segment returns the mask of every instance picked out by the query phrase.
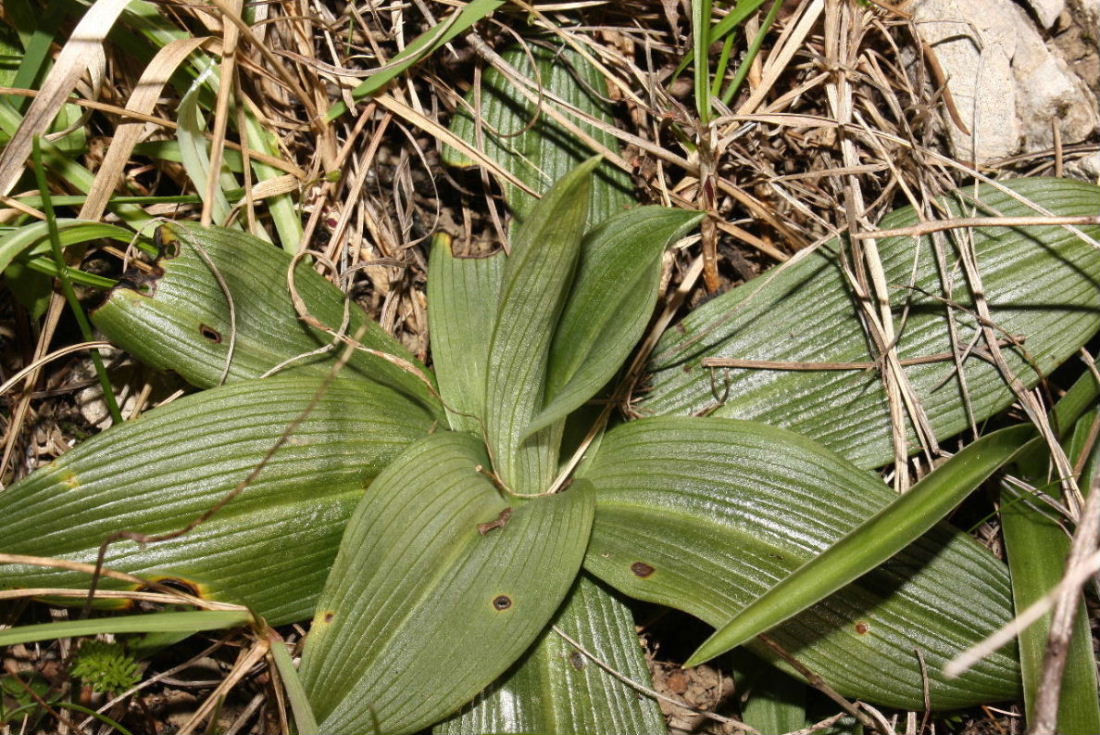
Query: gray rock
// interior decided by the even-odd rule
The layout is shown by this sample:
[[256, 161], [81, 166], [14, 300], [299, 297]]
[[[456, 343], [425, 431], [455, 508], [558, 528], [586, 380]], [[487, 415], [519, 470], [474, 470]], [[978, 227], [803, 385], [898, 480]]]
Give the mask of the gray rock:
[[949, 85], [961, 117], [971, 132], [969, 136], [952, 123], [947, 124], [956, 157], [981, 163], [1017, 153], [1049, 148], [1053, 142], [1053, 126], [1058, 125], [1064, 144], [1081, 141], [1100, 126], [1095, 95], [1069, 68], [1063, 59], [1051, 52], [1026, 12], [1009, 0], [919, 0], [913, 10], [918, 32], [935, 53], [949, 80]]

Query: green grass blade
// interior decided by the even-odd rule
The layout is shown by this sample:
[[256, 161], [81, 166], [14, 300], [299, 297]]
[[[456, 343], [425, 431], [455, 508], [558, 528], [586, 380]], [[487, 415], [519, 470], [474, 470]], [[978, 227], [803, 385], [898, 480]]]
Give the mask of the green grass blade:
[[1014, 458], [1035, 435], [1033, 426], [1021, 426], [1004, 429], [981, 438], [961, 451], [888, 506], [786, 578], [740, 612], [727, 624], [716, 631], [686, 662], [685, 666], [695, 666], [746, 642], [804, 610], [883, 563], [929, 530], [995, 471]]
[[[0, 271], [4, 270], [14, 259], [22, 254], [39, 255], [51, 253], [51, 228], [48, 222], [35, 222], [12, 230], [0, 237]], [[57, 241], [62, 248], [99, 239], [110, 239], [127, 244], [134, 236], [130, 230], [112, 225], [73, 219], [54, 219], [57, 231]]]
[[[774, 23], [783, 4], [782, 0], [773, 0], [772, 5], [764, 19], [759, 30], [750, 43], [747, 53], [741, 61], [733, 78], [727, 86], [721, 96], [722, 101], [725, 105], [729, 106], [747, 75], [761, 48], [766, 35]], [[716, 87], [719, 80], [716, 79]]]
[[[1002, 481], [1000, 517], [1006, 552], [1011, 572], [1015, 608], [1020, 612], [1049, 592], [1065, 572], [1070, 540], [1054, 511], [1015, 486]], [[1097, 698], [1096, 664], [1084, 601], [1079, 605], [1063, 680], [1057, 731], [1069, 735], [1087, 735], [1100, 732], [1100, 702]], [[1082, 407], [1095, 405], [1098, 388], [1095, 376], [1087, 372], [1061, 399], [1055, 409], [1056, 424], [1069, 439], [1067, 453], [1072, 462], [1076, 462], [1087, 448], [1084, 440], [1097, 416], [1096, 410], [1087, 411], [1074, 425], [1067, 423], [1067, 418], [1080, 413]], [[1050, 620], [1048, 615], [1018, 634], [1024, 689], [1025, 710], [1032, 721], [1037, 687], [1041, 681], [1043, 662], [1047, 650]], [[1046, 446], [1039, 446], [1017, 463], [1020, 476], [1054, 499], [1062, 500], [1061, 484], [1049, 480]]]
[[115, 287], [118, 282], [113, 279], [89, 273], [67, 266], [59, 269], [51, 255], [28, 258], [24, 263], [17, 262], [9, 265], [4, 275], [11, 275], [11, 269], [25, 265], [25, 267], [37, 273], [56, 278], [64, 271], [72, 283], [76, 285], [87, 286], [106, 290]]
[[[710, 36], [712, 40], [723, 39], [737, 27], [763, 4], [767, 0], [738, 0], [734, 8], [723, 18], [710, 29]], [[697, 56], [694, 47], [684, 56], [673, 75], [673, 79], [679, 76], [688, 66], [692, 64]]]
[[[1031, 506], [1029, 501], [1002, 489], [1001, 524], [1012, 576], [1014, 600], [1018, 613], [1051, 590], [1064, 573], [1070, 542], [1063, 528], [1040, 509]], [[1062, 685], [1057, 732], [1069, 735], [1089, 735], [1100, 732], [1100, 709], [1097, 698], [1096, 662], [1092, 650], [1092, 639], [1084, 601], [1079, 604]], [[1036, 689], [1041, 679], [1049, 632], [1049, 614], [1018, 635], [1024, 684], [1025, 705], [1029, 721], [1033, 717]]]
[[320, 730], [314, 715], [297, 669], [294, 664], [286, 644], [281, 639], [271, 638], [271, 652], [288, 698], [296, 727], [297, 735], [318, 735]]
[[709, 123], [711, 115], [711, 90], [709, 56], [709, 49], [711, 41], [711, 0], [692, 0], [691, 5], [692, 11], [691, 18], [693, 39], [694, 65], [694, 84], [696, 108], [699, 116], [701, 125], [705, 126]]
[[[6, 10], [10, 17], [18, 16], [23, 23], [34, 23], [34, 30], [24, 34], [24, 48], [19, 65], [14, 78], [10, 83], [11, 87], [25, 89], [35, 89], [37, 81], [45, 75], [49, 63], [51, 46], [58, 40], [53, 30], [58, 29], [68, 9], [66, 3], [53, 3], [47, 6], [45, 14], [38, 20], [37, 11], [32, 9], [26, 0], [6, 3]], [[11, 103], [16, 110], [22, 112], [31, 99], [26, 97], [11, 97]]]
[[[38, 187], [44, 197], [44, 208], [53, 258], [59, 272], [59, 279], [62, 291], [75, 318], [85, 341], [94, 341], [95, 335], [83, 306], [77, 297], [68, 275], [54, 209], [48, 195], [49, 189], [41, 154], [40, 142], [37, 136], [32, 142], [32, 156]], [[101, 355], [98, 350], [93, 350], [90, 354], [104, 399], [114, 423], [121, 424], [123, 420], [114, 392]]]
[[248, 624], [253, 615], [247, 610], [233, 611], [199, 611], [169, 612], [68, 621], [22, 626], [0, 631], [0, 646], [16, 645], [45, 640], [103, 634], [145, 633], [154, 632], [196, 632], [206, 630], [230, 628]]
[[[177, 109], [177, 123], [176, 136], [179, 146], [184, 168], [194, 187], [201, 197], [206, 197], [206, 182], [210, 172], [209, 144], [205, 137], [205, 123], [199, 104], [199, 100], [205, 80], [201, 75], [182, 98]], [[224, 186], [215, 187], [212, 208], [213, 215], [212, 222], [217, 225], [224, 225], [229, 218], [231, 208], [224, 190], [239, 187], [239, 183], [234, 179], [232, 183], [223, 180]], [[224, 168], [216, 174], [220, 180], [233, 176]], [[239, 229], [240, 225], [234, 222], [233, 228]]]
[[[445, 20], [419, 36], [389, 62], [352, 91], [353, 97], [357, 99], [373, 94], [411, 67], [469, 29], [479, 21], [487, 17], [503, 4], [505, 0], [472, 0]], [[326, 117], [330, 120], [346, 112], [346, 107], [341, 103], [337, 103], [330, 111]]]
[[[294, 254], [303, 247], [302, 239], [303, 231], [301, 216], [297, 209], [294, 198], [289, 194], [281, 194], [265, 200], [279, 238], [279, 245], [288, 253]], [[246, 107], [244, 117], [249, 146], [265, 154], [278, 155], [279, 151], [273, 141], [271, 133], [263, 128], [251, 110]], [[256, 183], [279, 177], [284, 173], [267, 164], [253, 160], [252, 167], [256, 175]]]
[[83, 713], [115, 729], [122, 735], [132, 735], [130, 731], [114, 720], [99, 712], [90, 708], [71, 702], [57, 702], [52, 705], [61, 708]]

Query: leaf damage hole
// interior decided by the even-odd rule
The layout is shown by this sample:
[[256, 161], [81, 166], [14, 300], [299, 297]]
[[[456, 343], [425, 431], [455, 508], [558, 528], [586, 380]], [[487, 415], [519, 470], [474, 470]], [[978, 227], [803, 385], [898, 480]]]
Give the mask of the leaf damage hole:
[[199, 329], [200, 335], [205, 339], [215, 344], [220, 344], [223, 340], [222, 335], [219, 331], [205, 324], [200, 324]]
[[512, 607], [513, 603], [512, 599], [507, 595], [499, 595], [493, 599], [492, 604], [494, 609], [498, 611], [504, 611], [509, 609]]
[[137, 591], [157, 591], [167, 588], [178, 592], [182, 592], [193, 597], [203, 598], [203, 595], [196, 583], [180, 578], [167, 577], [154, 580], [154, 584], [141, 587]]
[[639, 561], [632, 564], [630, 568], [635, 575], [641, 578], [646, 578], [652, 575], [656, 569], [650, 565]]
[[163, 226], [156, 229], [154, 233], [154, 244], [158, 251], [158, 258], [172, 259], [178, 257], [180, 253], [180, 244], [175, 234]]
[[855, 630], [858, 634], [863, 635], [867, 634], [870, 630], [870, 625], [865, 621], [858, 621], [855, 625]]

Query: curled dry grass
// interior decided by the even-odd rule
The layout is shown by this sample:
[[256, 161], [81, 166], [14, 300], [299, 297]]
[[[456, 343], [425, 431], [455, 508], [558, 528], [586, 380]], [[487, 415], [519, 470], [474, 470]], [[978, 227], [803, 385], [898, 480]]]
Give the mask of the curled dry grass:
[[[45, 218], [40, 194], [26, 171], [33, 136], [66, 137], [53, 121], [64, 111], [84, 145], [48, 165], [51, 191], [61, 215], [146, 226], [158, 217], [235, 222], [291, 251], [305, 248], [336, 264], [340, 284], [423, 359], [428, 355], [425, 283], [427, 237], [442, 228], [473, 251], [497, 248], [507, 215], [486, 172], [445, 170], [439, 156], [451, 115], [488, 66], [501, 66], [498, 50], [517, 41], [566, 43], [602, 69], [619, 119], [613, 131], [624, 150], [601, 152], [631, 174], [640, 201], [707, 210], [711, 215], [699, 238], [684, 243], [668, 261], [668, 293], [689, 307], [841, 232], [867, 233], [886, 211], [908, 202], [929, 213], [931, 199], [970, 177], [998, 174], [945, 156], [945, 126], [960, 124], [931, 49], [921, 45], [906, 11], [887, 4], [813, 0], [784, 2], [738, 94], [727, 107], [716, 99], [710, 124], [703, 125], [693, 100], [690, 73], [676, 77], [676, 66], [690, 49], [689, 18], [679, 2], [513, 3], [369, 99], [354, 100], [353, 88], [461, 3], [385, 2], [358, 4], [275, 2], [248, 4], [245, 24], [239, 0], [151, 5], [153, 19], [135, 20], [118, 0], [99, 0], [83, 19], [50, 15], [42, 58], [23, 87], [0, 90], [23, 114], [0, 160], [0, 226]], [[3, 377], [19, 376], [6, 384], [1, 480], [9, 485], [96, 428], [77, 409], [73, 394], [90, 383], [73, 356], [63, 297], [52, 295], [39, 314], [8, 298], [2, 307]], [[209, 688], [190, 689], [172, 676], [200, 661], [215, 668], [218, 695], [237, 683], [237, 696], [221, 715], [225, 732], [287, 730], [285, 706], [258, 642], [240, 638], [182, 654], [124, 698], [95, 704], [117, 717], [131, 704], [146, 709], [147, 724], [202, 729], [219, 717]], [[190, 130], [209, 150], [208, 176], [199, 177], [168, 150], [181, 136], [183, 93], [198, 78], [201, 127]], [[868, 294], [867, 321], [879, 343], [889, 345], [897, 326], [874, 303], [885, 296], [871, 240], [849, 266]], [[175, 393], [140, 370], [132, 370], [125, 413], [133, 416]], [[1003, 162], [1001, 170], [1043, 173], [1091, 149], [1072, 147]], [[900, 370], [885, 372], [900, 438], [903, 412], [920, 409]], [[69, 653], [65, 643], [59, 652], [19, 647], [4, 654], [10, 667], [39, 667]], [[88, 263], [118, 274], [118, 248], [70, 249], [70, 264]], [[890, 477], [901, 490], [928, 468], [900, 451]], [[51, 707], [52, 730], [88, 733], [101, 725]], [[956, 725], [985, 732], [1014, 726], [993, 710]], [[166, 680], [192, 709], [188, 723], [170, 719]], [[0, 623], [41, 618], [45, 608], [28, 608], [24, 598]], [[0, 10], [0, 26], [24, 27], [17, 3]], [[232, 161], [238, 193], [226, 198], [227, 177], [217, 175], [223, 161]], [[735, 49], [757, 34], [763, 12], [748, 18]], [[570, 115], [545, 99], [543, 113], [572, 125]], [[915, 733], [916, 712], [889, 726]], [[339, 101], [351, 111], [330, 121], [325, 113]], [[55, 682], [63, 693], [70, 684], [54, 665]], [[118, 195], [146, 199], [126, 210]], [[538, 100], [539, 80], [525, 80]], [[988, 524], [978, 536], [996, 536]]]

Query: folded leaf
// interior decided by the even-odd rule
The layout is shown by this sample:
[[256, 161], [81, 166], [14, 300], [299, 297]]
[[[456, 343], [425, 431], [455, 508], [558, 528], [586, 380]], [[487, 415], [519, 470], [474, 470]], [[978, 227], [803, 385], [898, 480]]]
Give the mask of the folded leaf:
[[318, 605], [303, 659], [301, 676], [323, 732], [413, 732], [455, 711], [506, 670], [538, 636], [568, 591], [580, 567], [594, 508], [590, 489], [580, 482], [563, 494], [528, 501], [504, 500], [482, 470], [489, 460], [480, 441], [469, 434], [447, 432], [428, 437], [409, 448], [381, 474], [354, 513], [341, 544], [341, 550]]
[[[479, 735], [483, 733], [609, 733], [654, 735], [668, 731], [658, 703], [600, 668], [553, 630], [547, 629], [517, 665], [458, 714], [433, 728], [438, 735]], [[653, 686], [630, 610], [603, 587], [581, 574], [552, 623], [611, 669], [648, 688]]]
[[[536, 192], [543, 193], [554, 183], [595, 152], [551, 117], [547, 110], [553, 108], [606, 148], [618, 152], [622, 146], [609, 131], [576, 116], [574, 110], [605, 126], [614, 126], [604, 74], [576, 52], [568, 49], [550, 50], [533, 44], [506, 50], [502, 58], [532, 83], [535, 94], [543, 93], [537, 106], [526, 98], [496, 67], [485, 70], [480, 88], [471, 90], [466, 99], [468, 106], [457, 110], [451, 125], [452, 132], [513, 174]], [[636, 204], [630, 176], [606, 162], [596, 168], [587, 222], [593, 226]], [[514, 185], [502, 180], [504, 195], [518, 223], [526, 219], [537, 199]], [[453, 148], [444, 147], [444, 161], [455, 166], [470, 166], [475, 163]]]
[[543, 405], [548, 357], [551, 343], [578, 261], [588, 207], [591, 173], [600, 160], [594, 157], [565, 176], [545, 196], [516, 231], [511, 254], [505, 263], [498, 308], [486, 368], [486, 430], [494, 468], [505, 484], [518, 493], [536, 493], [545, 490], [556, 473], [561, 430], [560, 423], [528, 436], [525, 429]]
[[439, 234], [433, 241], [429, 266], [428, 289], [429, 319], [433, 364], [451, 427], [484, 436], [486, 365], [496, 315], [505, 256], [502, 252], [486, 258], [460, 258], [453, 255], [449, 236]]
[[546, 404], [524, 432], [529, 435], [563, 418], [594, 395], [622, 368], [652, 316], [658, 293], [662, 267], [662, 255], [669, 244], [701, 219], [702, 213], [653, 206], [634, 209], [612, 217], [585, 236], [576, 277], [555, 334], [550, 352], [546, 392]]
[[[220, 383], [231, 344], [233, 351], [227, 381], [258, 377], [293, 356], [305, 355], [334, 341], [332, 336], [301, 321], [296, 314], [288, 286], [290, 255], [249, 235], [220, 228], [206, 228], [177, 221], [159, 231], [166, 253], [156, 264], [164, 272], [147, 281], [145, 276], [135, 275], [136, 287], [117, 287], [105, 303], [93, 313], [93, 322], [111, 339], [140, 360], [154, 367], [173, 370], [195, 386], [210, 387]], [[388, 385], [443, 413], [423, 381], [405, 367], [379, 356], [357, 351], [344, 372]], [[337, 331], [343, 323], [345, 295], [315, 272], [309, 262], [302, 262], [295, 271], [295, 287], [312, 316]], [[365, 347], [391, 355], [427, 376], [421, 363], [354, 304], [350, 304], [347, 335], [358, 339]], [[344, 347], [340, 343], [335, 349], [294, 362], [294, 368], [319, 375], [327, 374]], [[232, 339], [229, 304], [214, 271], [223, 278], [234, 303], [236, 338]]]
[[[727, 419], [667, 418], [638, 420], [608, 432], [583, 474], [597, 489], [597, 514], [584, 568], [626, 594], [684, 610], [715, 626], [723, 624], [745, 606], [897, 497], [877, 478], [810, 440], [766, 425]], [[1005, 650], [989, 657], [962, 679], [946, 680], [940, 671], [947, 660], [1005, 624], [1013, 616], [1006, 566], [964, 534], [941, 524], [882, 566], [771, 631], [769, 635], [841, 693], [892, 707], [924, 708], [923, 681], [916, 648], [926, 661], [932, 707], [944, 709], [1017, 697], [1021, 680], [1014, 650]], [[750, 649], [774, 662], [777, 656], [761, 644], [751, 643]]]
[[[836, 240], [820, 249], [707, 303], [666, 333], [651, 361], [652, 388], [636, 407], [648, 414], [693, 414], [714, 409], [713, 415], [758, 420], [812, 436], [862, 467], [882, 466], [893, 458], [888, 406], [878, 371], [864, 369], [803, 371], [753, 368], [709, 369], [701, 366], [703, 358], [714, 357], [791, 362], [874, 362], [850, 287], [838, 268]], [[1024, 339], [1023, 348], [1004, 347], [1011, 369], [1030, 387], [1079, 348], [1100, 328], [1100, 260], [1093, 245], [1062, 226], [980, 228], [972, 233], [987, 300], [1000, 335]], [[901, 359], [930, 357], [952, 352], [946, 313], [953, 308], [961, 348], [974, 341], [975, 318], [948, 303], [970, 307], [973, 301], [950, 238], [940, 237], [949, 271], [940, 274], [931, 237], [920, 238], [881, 238], [879, 247], [901, 337], [898, 348]], [[961, 384], [952, 359], [906, 366], [905, 370], [937, 437], [942, 440], [963, 430], [969, 423], [961, 398]], [[1071, 180], [1015, 179], [1002, 184], [1059, 215], [1095, 215], [1100, 187]], [[995, 367], [972, 352], [963, 364], [974, 421], [981, 422], [1015, 400]], [[952, 216], [1035, 215], [1033, 210], [991, 187], [981, 186], [974, 204], [969, 187], [943, 199]], [[915, 211], [906, 207], [882, 219], [881, 230], [916, 224]], [[1088, 227], [1093, 238], [1100, 237], [1100, 228]], [[911, 434], [910, 452], [919, 447]]]
[[[370, 480], [409, 444], [429, 431], [435, 420], [423, 407], [375, 383], [337, 379], [321, 394], [310, 413], [247, 489], [209, 520], [177, 539], [141, 546], [127, 539], [110, 545], [105, 564], [112, 569], [155, 578], [181, 579], [207, 598], [247, 605], [274, 624], [308, 618], [335, 554], [344, 525]], [[185, 397], [91, 438], [4, 493], [5, 512], [0, 518], [0, 553], [46, 556], [94, 564], [99, 546], [116, 531], [129, 531], [152, 535], [179, 530], [213, 506], [246, 477], [319, 392], [323, 380], [319, 377], [287, 375], [256, 381], [244, 381]], [[2, 571], [3, 587], [88, 587], [88, 574], [29, 566], [5, 566]], [[127, 585], [105, 578], [99, 582], [106, 589]]]

